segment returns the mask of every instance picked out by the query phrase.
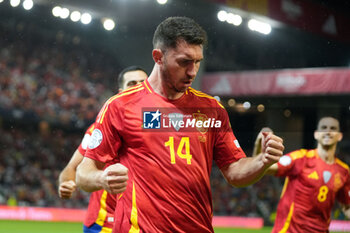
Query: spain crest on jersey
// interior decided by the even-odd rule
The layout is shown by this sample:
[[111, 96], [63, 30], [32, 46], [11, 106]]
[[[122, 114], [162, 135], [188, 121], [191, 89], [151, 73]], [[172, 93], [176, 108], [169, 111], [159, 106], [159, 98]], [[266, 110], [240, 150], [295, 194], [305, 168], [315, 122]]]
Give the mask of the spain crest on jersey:
[[[207, 115], [199, 112], [197, 113], [193, 113], [193, 117], [194, 117], [197, 123], [199, 121], [203, 122], [207, 121], [209, 119]], [[204, 134], [208, 131], [208, 127], [205, 127], [204, 124], [200, 124], [203, 126], [199, 127], [196, 125], [197, 130], [201, 133]]]

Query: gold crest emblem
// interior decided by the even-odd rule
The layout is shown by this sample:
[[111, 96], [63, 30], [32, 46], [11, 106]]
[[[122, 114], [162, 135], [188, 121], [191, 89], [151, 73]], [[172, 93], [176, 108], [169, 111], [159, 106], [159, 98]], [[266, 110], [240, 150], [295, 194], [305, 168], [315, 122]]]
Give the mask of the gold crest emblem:
[[204, 134], [208, 131], [208, 128], [204, 127], [203, 126], [204, 122], [208, 120], [209, 119], [207, 115], [199, 112], [198, 113], [194, 113], [192, 114], [196, 121], [197, 122], [202, 122], [202, 127], [197, 127], [197, 124], [196, 126], [197, 130], [201, 133]]
[[336, 175], [335, 173], [334, 182], [334, 187], [336, 193], [342, 185], [341, 178], [340, 179], [340, 175], [338, 172]]

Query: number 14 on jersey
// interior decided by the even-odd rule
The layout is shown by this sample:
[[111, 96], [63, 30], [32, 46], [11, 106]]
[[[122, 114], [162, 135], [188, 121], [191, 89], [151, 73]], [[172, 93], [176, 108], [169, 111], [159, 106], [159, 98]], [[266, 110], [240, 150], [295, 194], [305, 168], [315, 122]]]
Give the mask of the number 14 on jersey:
[[[177, 152], [177, 156], [181, 158], [182, 159], [186, 159], [187, 163], [187, 164], [191, 164], [192, 155], [190, 153], [190, 142], [189, 137], [182, 137], [178, 145], [176, 152]], [[170, 156], [171, 164], [176, 164], [175, 147], [174, 137], [170, 136], [168, 141], [163, 144], [167, 147], [169, 147], [170, 152]], [[185, 148], [185, 153], [183, 153], [183, 149]]]

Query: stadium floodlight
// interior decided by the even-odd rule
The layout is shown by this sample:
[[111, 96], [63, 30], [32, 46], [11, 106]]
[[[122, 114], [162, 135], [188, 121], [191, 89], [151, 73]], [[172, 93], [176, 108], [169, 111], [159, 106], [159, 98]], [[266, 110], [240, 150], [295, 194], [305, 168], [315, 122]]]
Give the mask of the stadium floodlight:
[[33, 5], [34, 5], [32, 0], [25, 0], [23, 3], [23, 7], [25, 10], [29, 10], [32, 9]]
[[251, 103], [247, 101], [243, 103], [243, 108], [247, 110], [250, 109], [251, 105]]
[[222, 10], [218, 12], [217, 16], [219, 20], [219, 21], [223, 22], [226, 21], [227, 17], [227, 12], [223, 10]]
[[103, 19], [103, 25], [106, 30], [110, 31], [114, 29], [115, 25], [115, 23], [112, 19], [106, 18], [107, 19]]
[[83, 13], [81, 16], [81, 22], [84, 24], [89, 24], [91, 22], [92, 18], [90, 14], [88, 13]]
[[285, 109], [283, 113], [286, 118], [289, 118], [290, 117], [292, 113], [291, 110], [287, 109]]
[[250, 30], [259, 32], [266, 35], [270, 33], [271, 31], [271, 26], [267, 23], [262, 22], [254, 19], [250, 19], [248, 23], [248, 26]]
[[236, 26], [239, 26], [242, 22], [242, 17], [238, 15], [232, 13], [228, 13], [227, 16], [226, 20], [227, 22]]
[[159, 4], [163, 5], [167, 3], [167, 0], [157, 0], [158, 4]]
[[265, 106], [263, 104], [259, 104], [257, 107], [258, 112], [263, 112], [265, 110]]
[[232, 107], [236, 105], [236, 103], [235, 99], [232, 98], [228, 100], [228, 104], [231, 108]]
[[68, 18], [68, 17], [70, 13], [69, 9], [65, 8], [62, 8], [60, 14], [60, 18], [64, 19]]
[[76, 22], [80, 20], [81, 18], [81, 13], [78, 11], [73, 11], [70, 16], [70, 19], [74, 22]]
[[20, 0], [10, 0], [10, 4], [12, 7], [16, 7], [20, 4]]
[[63, 9], [59, 6], [55, 6], [52, 10], [52, 14], [56, 17], [59, 17], [61, 13], [61, 9]]

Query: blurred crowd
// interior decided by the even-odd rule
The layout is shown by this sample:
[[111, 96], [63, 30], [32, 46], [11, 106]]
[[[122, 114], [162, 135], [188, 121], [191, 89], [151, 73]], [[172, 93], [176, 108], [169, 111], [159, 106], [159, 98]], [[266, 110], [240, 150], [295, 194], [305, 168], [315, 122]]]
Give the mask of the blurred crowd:
[[[32, 120], [39, 119], [44, 119], [51, 123], [59, 122], [66, 125], [85, 126], [94, 119], [103, 103], [116, 89], [113, 85], [115, 82], [116, 72], [119, 68], [107, 55], [99, 53], [92, 49], [88, 49], [81, 46], [67, 45], [60, 42], [60, 33], [57, 34], [57, 38], [53, 41], [40, 40], [40, 38], [32, 38], [23, 33], [24, 40], [11, 39], [11, 33], [0, 27], [0, 32], [9, 36], [0, 38], [0, 111], [5, 112], [16, 109], [17, 113], [13, 115], [21, 116], [30, 113]], [[13, 37], [19, 36], [16, 33]]]
[[68, 207], [83, 208], [87, 206], [89, 194], [87, 193], [78, 191], [73, 200], [65, 201], [61, 200], [57, 194], [57, 181], [59, 173], [67, 163], [76, 146], [80, 144], [81, 135], [68, 133], [68, 134], [60, 130], [53, 130], [51, 134], [47, 132], [41, 133], [31, 130], [24, 130], [14, 127], [10, 129], [0, 129], [0, 205], [36, 206], [45, 207]]

